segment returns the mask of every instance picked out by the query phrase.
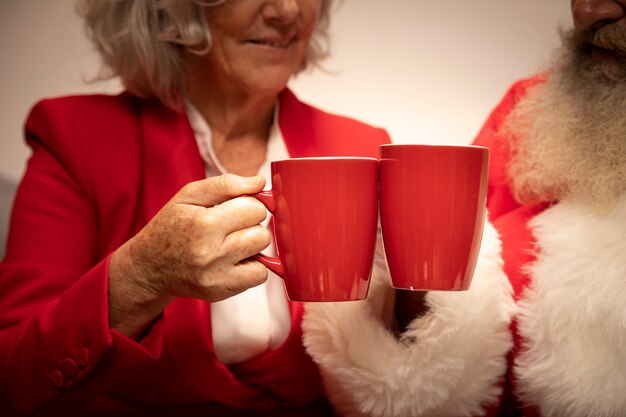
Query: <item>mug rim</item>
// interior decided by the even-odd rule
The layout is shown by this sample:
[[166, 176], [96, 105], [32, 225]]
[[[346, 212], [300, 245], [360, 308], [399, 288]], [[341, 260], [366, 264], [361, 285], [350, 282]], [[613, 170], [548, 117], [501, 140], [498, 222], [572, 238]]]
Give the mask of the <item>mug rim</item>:
[[373, 157], [344, 156], [322, 156], [318, 157], [299, 157], [283, 159], [271, 161], [273, 163], [295, 161], [317, 161], [315, 160], [324, 161], [333, 161], [338, 160], [336, 161], [342, 160], [353, 161], [357, 160], [368, 161], [378, 161], [378, 159]]
[[485, 146], [475, 145], [453, 145], [447, 144], [441, 145], [437, 145], [430, 143], [386, 143], [380, 146], [380, 148], [419, 148], [417, 147], [426, 148], [463, 148], [490, 149]]
[[436, 144], [404, 144], [406, 143], [401, 144], [397, 143], [398, 144], [383, 144], [378, 146], [381, 148], [416, 148], [420, 147], [427, 148], [452, 148], [452, 149], [456, 148], [479, 149], [484, 149], [488, 150], [488, 148], [484, 146], [474, 145], [463, 145], [441, 144], [442, 145]]

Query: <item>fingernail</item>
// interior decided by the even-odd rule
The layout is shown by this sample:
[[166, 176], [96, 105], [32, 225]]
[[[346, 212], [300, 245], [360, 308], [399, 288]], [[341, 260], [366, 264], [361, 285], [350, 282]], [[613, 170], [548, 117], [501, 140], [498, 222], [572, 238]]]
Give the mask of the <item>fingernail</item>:
[[245, 177], [244, 180], [245, 184], [251, 186], [257, 186], [261, 181], [261, 177], [259, 176], [255, 176], [253, 177]]

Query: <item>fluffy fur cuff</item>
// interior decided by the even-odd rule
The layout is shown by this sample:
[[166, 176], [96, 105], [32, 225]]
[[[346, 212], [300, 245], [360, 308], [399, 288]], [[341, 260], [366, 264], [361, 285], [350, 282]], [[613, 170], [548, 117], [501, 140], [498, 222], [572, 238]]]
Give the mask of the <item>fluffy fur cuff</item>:
[[550, 208], [533, 219], [531, 223], [539, 249], [536, 262], [530, 269], [533, 283], [520, 303], [519, 329], [524, 349], [517, 359], [515, 371], [522, 397], [527, 403], [537, 406], [544, 417], [587, 417], [592, 416], [613, 417], [626, 416], [626, 195], [614, 206], [602, 206], [579, 199], [566, 200]]
[[501, 266], [500, 243], [497, 233], [488, 223], [485, 230], [479, 259], [470, 290], [463, 292], [431, 292], [426, 295], [429, 311], [425, 316], [415, 319], [399, 341], [388, 329], [384, 322], [393, 303], [393, 290], [389, 286], [384, 260], [379, 258], [374, 268], [373, 279], [368, 299], [360, 302], [307, 304], [304, 321], [304, 343], [309, 353], [320, 367], [329, 398], [339, 412], [346, 416], [475, 416], [484, 414], [483, 407], [498, 400], [501, 390], [499, 385], [506, 371], [506, 355], [512, 345], [509, 325], [515, 309], [510, 286]]

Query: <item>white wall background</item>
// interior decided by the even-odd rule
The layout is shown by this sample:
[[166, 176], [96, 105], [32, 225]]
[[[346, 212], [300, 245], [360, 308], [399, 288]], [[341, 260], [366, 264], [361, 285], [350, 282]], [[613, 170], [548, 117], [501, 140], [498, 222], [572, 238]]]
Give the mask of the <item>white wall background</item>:
[[[387, 128], [396, 142], [466, 144], [472, 140], [486, 117], [511, 83], [540, 69], [558, 41], [556, 29], [559, 24], [570, 25], [569, 2], [565, 0], [344, 0], [332, 18], [333, 56], [324, 64], [332, 73], [315, 72], [300, 75], [291, 85], [300, 98], [327, 110], [352, 116]], [[29, 153], [22, 140], [22, 124], [29, 109], [36, 100], [48, 96], [97, 91], [116, 92], [120, 86], [115, 82], [88, 85], [82, 81], [98, 69], [97, 58], [83, 34], [81, 21], [73, 13], [73, 0], [0, 0], [0, 165], [0, 257], [4, 249], [4, 238], [14, 185], [22, 174]]]

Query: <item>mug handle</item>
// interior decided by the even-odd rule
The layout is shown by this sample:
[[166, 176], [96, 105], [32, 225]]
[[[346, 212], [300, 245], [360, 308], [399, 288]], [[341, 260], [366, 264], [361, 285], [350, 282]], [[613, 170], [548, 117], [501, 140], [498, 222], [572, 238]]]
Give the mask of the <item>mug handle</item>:
[[[260, 253], [252, 256], [258, 261], [281, 278], [285, 278], [285, 272], [284, 267], [279, 257], [273, 256], [275, 257], [264, 255]], [[272, 215], [275, 213], [276, 205], [275, 199], [272, 190], [268, 191], [263, 191], [259, 193], [251, 195], [249, 195], [262, 203]]]

